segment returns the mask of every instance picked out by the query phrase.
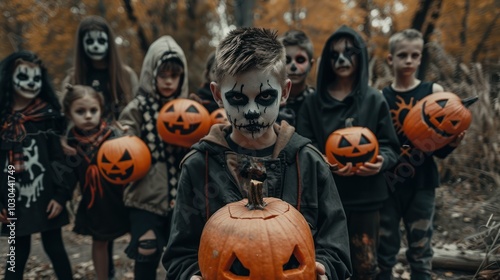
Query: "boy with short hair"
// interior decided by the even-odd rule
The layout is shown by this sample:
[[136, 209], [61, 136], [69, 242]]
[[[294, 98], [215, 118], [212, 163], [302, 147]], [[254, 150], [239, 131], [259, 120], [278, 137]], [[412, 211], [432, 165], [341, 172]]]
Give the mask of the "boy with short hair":
[[[319, 279], [346, 279], [351, 273], [345, 216], [329, 166], [318, 151], [311, 146], [309, 140], [295, 133], [294, 128], [283, 121], [280, 127], [276, 122], [280, 102], [286, 101], [292, 83], [286, 76], [285, 49], [271, 30], [256, 28], [240, 28], [230, 32], [217, 47], [215, 81], [210, 84], [214, 98], [221, 107], [225, 107], [230, 125], [219, 124], [212, 126], [210, 133], [193, 146], [193, 150], [184, 159], [180, 178], [176, 204], [173, 215], [170, 237], [163, 259], [168, 279], [202, 279], [198, 263], [198, 250], [203, 227], [212, 214], [227, 204], [245, 198], [245, 191], [240, 184], [238, 165], [249, 157], [266, 167], [267, 175], [264, 185], [266, 196], [277, 197], [297, 207], [311, 227], [316, 249], [316, 270]], [[200, 178], [200, 171], [205, 175]]]
[[[342, 26], [331, 35], [325, 44], [319, 66], [317, 88], [316, 94], [307, 97], [299, 113], [297, 132], [303, 136], [309, 138], [321, 152], [325, 154], [325, 147], [327, 139], [332, 132], [346, 127], [347, 120], [352, 120], [352, 125], [365, 127], [372, 131], [376, 136], [379, 143], [379, 153], [375, 163], [366, 162], [356, 172], [352, 172], [352, 162], [334, 172], [334, 177], [346, 213], [353, 275], [350, 279], [375, 279], [377, 272], [377, 261], [376, 257], [379, 225], [379, 211], [388, 195], [383, 173], [396, 163], [399, 144], [391, 120], [388, 106], [380, 92], [368, 86], [368, 57], [366, 45], [360, 35], [352, 29], [346, 26]], [[356, 146], [360, 143], [349, 143]], [[356, 155], [355, 146], [352, 152]]]
[[188, 98], [188, 65], [183, 51], [173, 37], [165, 35], [154, 41], [150, 46], [144, 58], [139, 83], [139, 89], [135, 97], [125, 108], [120, 115], [119, 122], [127, 128], [126, 134], [140, 137], [147, 145], [151, 153], [152, 162], [148, 174], [141, 179], [130, 184], [124, 191], [123, 197], [125, 205], [130, 208], [131, 236], [129, 244], [125, 251], [128, 257], [135, 260], [134, 267], [135, 279], [156, 279], [156, 272], [165, 246], [167, 242], [171, 216], [176, 197], [178, 177], [180, 173], [179, 163], [186, 154], [188, 149], [164, 142], [159, 135], [157, 129], [157, 120], [159, 112], [166, 103], [178, 98]]
[[314, 62], [313, 53], [313, 46], [312, 42], [306, 34], [300, 30], [289, 30], [282, 35], [279, 39], [285, 47], [286, 51], [286, 68], [288, 77], [291, 81], [292, 85], [289, 96], [285, 104], [281, 104], [280, 113], [277, 121], [286, 120], [291, 126], [296, 126], [298, 113], [301, 106], [306, 96], [314, 93], [314, 88], [307, 84], [307, 78], [312, 68]]
[[434, 152], [425, 153], [413, 147], [403, 132], [402, 127], [407, 112], [421, 99], [435, 92], [444, 91], [442, 86], [432, 82], [424, 82], [417, 79], [415, 75], [421, 60], [424, 43], [421, 33], [414, 29], [407, 29], [390, 36], [389, 45], [388, 63], [392, 66], [395, 78], [391, 85], [383, 89], [383, 94], [389, 105], [392, 118], [401, 145], [399, 159], [393, 169], [385, 173], [386, 181], [391, 191], [389, 197], [381, 211], [380, 243], [378, 253], [378, 263], [381, 271], [377, 279], [392, 279], [392, 269], [396, 262], [396, 256], [399, 252], [401, 239], [399, 227], [402, 218], [405, 227], [408, 244], [406, 255], [411, 268], [411, 279], [431, 280], [431, 266], [432, 254], [431, 241], [433, 230], [433, 221], [435, 202], [435, 188], [439, 186], [439, 174], [433, 155], [442, 158], [446, 157], [460, 142], [465, 133], [460, 134], [454, 142]]

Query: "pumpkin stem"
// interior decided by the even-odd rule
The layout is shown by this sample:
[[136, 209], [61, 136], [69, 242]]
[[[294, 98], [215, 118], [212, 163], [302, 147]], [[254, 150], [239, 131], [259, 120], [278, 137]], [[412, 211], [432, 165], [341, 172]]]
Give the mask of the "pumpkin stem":
[[478, 101], [478, 96], [472, 96], [474, 97], [469, 97], [461, 100], [463, 105], [466, 107], [468, 107], [477, 101]]
[[345, 121], [345, 126], [346, 128], [351, 127], [353, 127], [353, 124], [354, 118], [347, 118]]
[[263, 210], [266, 205], [266, 204], [263, 199], [263, 183], [259, 181], [255, 180], [251, 180], [250, 189], [249, 187], [248, 196], [248, 204], [245, 206], [250, 210]]

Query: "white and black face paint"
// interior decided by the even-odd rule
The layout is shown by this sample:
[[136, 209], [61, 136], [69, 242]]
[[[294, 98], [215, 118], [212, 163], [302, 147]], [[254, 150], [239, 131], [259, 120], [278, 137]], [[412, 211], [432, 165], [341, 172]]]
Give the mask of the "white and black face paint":
[[40, 93], [42, 86], [42, 74], [41, 70], [39, 66], [25, 63], [20, 63], [16, 68], [13, 74], [13, 83], [15, 92], [21, 96], [25, 98], [30, 99], [34, 98]]
[[87, 32], [84, 36], [83, 41], [83, 45], [85, 52], [90, 59], [94, 60], [102, 60], [107, 55], [108, 47], [108, 37], [106, 33], [102, 31], [92, 30]]
[[277, 118], [282, 90], [279, 81], [272, 75], [268, 75], [260, 71], [255, 70], [236, 77], [226, 77], [221, 85], [221, 96], [228, 119], [236, 130], [246, 137], [253, 139], [257, 138], [264, 134], [268, 129], [271, 129]]

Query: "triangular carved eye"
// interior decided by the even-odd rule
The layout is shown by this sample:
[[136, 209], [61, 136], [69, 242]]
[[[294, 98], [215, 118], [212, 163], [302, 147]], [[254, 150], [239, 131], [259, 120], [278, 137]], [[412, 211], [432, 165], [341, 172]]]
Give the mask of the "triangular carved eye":
[[339, 145], [339, 148], [351, 147], [352, 145], [346, 138], [342, 136], [342, 140], [341, 138]]
[[454, 120], [450, 121], [454, 127], [458, 125], [460, 122], [459, 120]]
[[359, 146], [360, 145], [371, 144], [370, 140], [367, 138], [362, 134], [360, 138]]
[[439, 116], [441, 117], [436, 117], [436, 120], [440, 123], [442, 123], [443, 119], [444, 121], [444, 116]]
[[300, 267], [300, 263], [295, 254], [292, 254], [290, 257], [289, 261], [283, 265], [283, 269], [284, 271], [287, 270], [295, 269]]
[[103, 153], [102, 160], [102, 162], [105, 163], [110, 163], [110, 162]]
[[186, 112], [193, 113], [199, 113], [199, 112], [192, 104], [186, 111]]
[[[127, 149], [124, 153], [120, 160], [121, 161], [123, 161], [132, 160], [132, 159]], [[104, 158], [103, 156], [103, 160], [104, 162]]]
[[439, 100], [435, 102], [442, 108], [444, 108], [446, 105], [448, 101], [448, 99], [443, 99], [445, 100]]
[[236, 255], [234, 255], [234, 260], [231, 265], [229, 271], [235, 275], [240, 276], [248, 276], [250, 275], [250, 271], [245, 267], [243, 265]]
[[167, 112], [174, 112], [174, 106], [173, 105], [169, 107], [166, 111]]

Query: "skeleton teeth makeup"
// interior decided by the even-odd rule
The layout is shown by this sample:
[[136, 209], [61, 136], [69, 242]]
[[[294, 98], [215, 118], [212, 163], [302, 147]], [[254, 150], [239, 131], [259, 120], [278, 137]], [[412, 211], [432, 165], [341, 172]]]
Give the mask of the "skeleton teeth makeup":
[[13, 75], [13, 81], [14, 89], [16, 93], [24, 98], [31, 99], [36, 97], [40, 92], [42, 85], [42, 73], [40, 67], [35, 65], [24, 63], [20, 63], [16, 68]]
[[226, 77], [220, 85], [220, 95], [229, 120], [236, 132], [247, 138], [252, 139], [258, 138], [271, 129], [278, 116], [280, 100], [282, 95], [282, 88], [277, 78], [272, 75], [257, 70], [253, 70], [235, 77]]
[[102, 31], [92, 30], [87, 32], [84, 36], [83, 41], [83, 45], [85, 52], [90, 59], [94, 60], [102, 60], [107, 55], [108, 47], [108, 37], [106, 33]]

